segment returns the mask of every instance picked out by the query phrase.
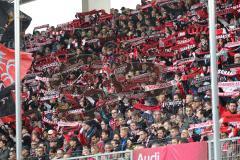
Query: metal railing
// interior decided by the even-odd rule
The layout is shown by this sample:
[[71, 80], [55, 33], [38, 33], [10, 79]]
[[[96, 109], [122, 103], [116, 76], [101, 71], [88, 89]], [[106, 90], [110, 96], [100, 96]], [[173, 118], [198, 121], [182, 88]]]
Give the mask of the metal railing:
[[[231, 138], [221, 139], [220, 142], [220, 150], [221, 148], [220, 155], [221, 160], [240, 160], [240, 137], [233, 137], [235, 138]], [[208, 141], [208, 154], [209, 160], [214, 160], [214, 158], [213, 139], [212, 141]]]
[[[100, 154], [84, 156], [76, 157], [67, 158], [67, 159], [68, 160], [133, 160], [133, 150], [129, 150], [125, 151], [113, 152]], [[66, 160], [66, 159], [60, 159], [62, 160]]]
[[[220, 154], [220, 160], [240, 160], [240, 137], [236, 137], [232, 138], [220, 139], [220, 146], [221, 150]], [[107, 153], [93, 155], [76, 157], [66, 158], [69, 160], [133, 160], [133, 150], [126, 150], [128, 151], [123, 151]], [[208, 160], [214, 160], [214, 157], [213, 140], [209, 141], [208, 142]], [[67, 160], [66, 159], [61, 159], [64, 160]]]

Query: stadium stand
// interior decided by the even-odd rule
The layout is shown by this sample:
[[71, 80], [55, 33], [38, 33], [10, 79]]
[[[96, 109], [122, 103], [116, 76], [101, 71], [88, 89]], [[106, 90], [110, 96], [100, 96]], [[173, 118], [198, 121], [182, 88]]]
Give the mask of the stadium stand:
[[[178, 144], [212, 140], [212, 117], [210, 83], [210, 58], [209, 53], [207, 0], [156, 0], [151, 2], [143, 1], [133, 10], [122, 7], [121, 11], [112, 8], [109, 14], [102, 10], [95, 10], [83, 13], [78, 13], [73, 21], [53, 27], [46, 25], [36, 27], [33, 34], [25, 34], [23, 50], [33, 53], [34, 60], [28, 73], [22, 81], [23, 119], [23, 159], [39, 159], [46, 160], [119, 151], [132, 150], [136, 147], [150, 148], [152, 146], [164, 146], [168, 144]], [[219, 83], [221, 138], [240, 136], [240, 102], [239, 98], [240, 90], [240, 51], [239, 46], [240, 16], [240, 0], [217, 0], [217, 48]], [[1, 128], [0, 147], [0, 159], [8, 158], [14, 160], [14, 123], [3, 123]]]

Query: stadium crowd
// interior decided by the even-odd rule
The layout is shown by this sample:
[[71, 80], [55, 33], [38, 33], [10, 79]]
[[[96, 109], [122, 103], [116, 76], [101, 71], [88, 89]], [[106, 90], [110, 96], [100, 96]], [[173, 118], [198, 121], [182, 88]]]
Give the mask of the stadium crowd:
[[[22, 153], [23, 159], [55, 159], [109, 152], [129, 150], [200, 141], [206, 141], [212, 138], [212, 116], [210, 78], [210, 58], [209, 53], [207, 0], [157, 0], [149, 2], [144, 0], [133, 10], [122, 7], [120, 11], [116, 9], [111, 9], [110, 14], [96, 10], [89, 12], [76, 14], [76, 19], [71, 22], [54, 27], [47, 25], [36, 27], [33, 34], [25, 34], [23, 49], [28, 52], [32, 52], [34, 59], [32, 66], [22, 82], [23, 121], [22, 138], [23, 149]], [[220, 104], [219, 106], [220, 116], [221, 138], [240, 136], [240, 102], [239, 98], [240, 74], [239, 70], [240, 64], [239, 34], [240, 28], [240, 0], [217, 0], [217, 52], [219, 72], [218, 80]], [[2, 124], [0, 142], [0, 160], [15, 160], [15, 126], [13, 122]]]

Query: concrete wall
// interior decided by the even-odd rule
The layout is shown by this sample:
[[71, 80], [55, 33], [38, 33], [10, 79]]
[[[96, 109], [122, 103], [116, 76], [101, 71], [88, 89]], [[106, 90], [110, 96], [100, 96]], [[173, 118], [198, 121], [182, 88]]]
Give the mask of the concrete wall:
[[103, 9], [107, 12], [109, 12], [111, 7], [111, 3], [109, 2], [112, 0], [82, 0], [83, 2], [82, 9], [83, 7], [83, 12], [86, 11], [90, 11], [96, 9], [98, 10]]
[[131, 8], [129, 9], [135, 9], [137, 4], [141, 4], [141, 0], [111, 0], [111, 8], [119, 9], [120, 11], [121, 7]]
[[121, 7], [124, 7], [134, 9], [136, 8], [136, 5], [141, 3], [141, 0], [81, 0], [83, 1], [83, 5], [82, 6], [83, 12], [89, 11], [95, 9], [103, 9], [108, 12], [109, 12], [111, 8], [119, 9], [120, 11]]

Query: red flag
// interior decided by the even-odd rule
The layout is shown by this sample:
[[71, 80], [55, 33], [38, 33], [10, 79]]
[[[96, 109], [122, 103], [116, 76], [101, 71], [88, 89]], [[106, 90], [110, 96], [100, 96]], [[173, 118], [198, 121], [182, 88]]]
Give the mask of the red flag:
[[[11, 85], [15, 80], [15, 59], [14, 61], [15, 55], [14, 56], [15, 51], [14, 50], [7, 48], [1, 44], [0, 45], [0, 78], [4, 83], [7, 86]], [[32, 63], [32, 59], [31, 53], [21, 52], [21, 79], [24, 78], [25, 75], [30, 67]]]

